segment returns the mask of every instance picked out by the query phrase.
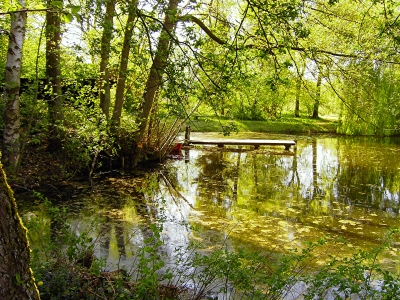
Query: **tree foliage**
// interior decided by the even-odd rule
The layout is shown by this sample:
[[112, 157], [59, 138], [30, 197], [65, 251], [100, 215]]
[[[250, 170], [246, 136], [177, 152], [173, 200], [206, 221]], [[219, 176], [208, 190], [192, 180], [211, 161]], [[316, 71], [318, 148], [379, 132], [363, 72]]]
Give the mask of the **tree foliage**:
[[[98, 116], [94, 118], [88, 116], [84, 121], [96, 125], [94, 119], [107, 123], [106, 131], [98, 141], [125, 155], [156, 157], [166, 153], [180, 126], [195, 112], [232, 118], [251, 119], [275, 119], [286, 113], [318, 117], [325, 114], [333, 114], [341, 118], [339, 131], [345, 133], [396, 134], [398, 129], [396, 98], [398, 77], [399, 5], [396, 1], [329, 1], [325, 0], [311, 1], [285, 0], [274, 1], [250, 0], [235, 2], [223, 0], [198, 2], [164, 1], [130, 1], [126, 2], [73, 0], [68, 2], [52, 1], [44, 5], [31, 1], [28, 5], [28, 31], [23, 60], [22, 76], [41, 81], [45, 76], [52, 80], [47, 90], [54, 95], [43, 105], [36, 101], [31, 102], [41, 114], [47, 113], [49, 123], [25, 121], [29, 116], [21, 115], [22, 124], [31, 124], [30, 129], [23, 127], [26, 138], [35, 127], [51, 139], [40, 141], [58, 151], [69, 139], [68, 131], [75, 132], [83, 125], [79, 122], [73, 123], [65, 119], [77, 110], [77, 96], [68, 97], [53, 79], [71, 82], [92, 79], [92, 103], [103, 110], [93, 110]], [[10, 16], [10, 12], [19, 8], [2, 3], [3, 16]], [[8, 32], [9, 17], [1, 21], [2, 33]], [[36, 97], [23, 94], [22, 108]], [[5, 49], [1, 49], [3, 66], [5, 67]], [[121, 133], [122, 128], [130, 128], [131, 133]], [[49, 16], [59, 16], [55, 24]], [[129, 120], [130, 125], [121, 124], [121, 120]], [[114, 146], [103, 139], [115, 140]], [[47, 48], [47, 62], [42, 52]], [[59, 143], [51, 146], [57, 138]], [[43, 36], [46, 31], [47, 43]], [[82, 85], [76, 84], [78, 91]]]

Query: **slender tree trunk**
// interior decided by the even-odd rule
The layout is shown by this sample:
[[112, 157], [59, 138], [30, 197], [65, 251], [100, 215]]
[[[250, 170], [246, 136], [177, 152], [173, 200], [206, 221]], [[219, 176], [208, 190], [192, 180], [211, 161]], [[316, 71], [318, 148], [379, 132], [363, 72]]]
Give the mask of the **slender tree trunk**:
[[111, 100], [110, 91], [110, 80], [109, 61], [111, 45], [111, 41], [113, 37], [113, 19], [115, 12], [115, 0], [109, 0], [107, 1], [105, 17], [103, 23], [103, 32], [101, 44], [101, 51], [100, 74], [101, 81], [100, 100], [100, 105], [103, 112], [108, 120], [109, 116], [110, 98]]
[[0, 262], [0, 299], [9, 300], [13, 299], [18, 300], [32, 299], [30, 300], [40, 299], [30, 267], [30, 251], [26, 231], [18, 214], [15, 200], [13, 194], [7, 182], [5, 174], [0, 163]]
[[300, 117], [300, 102], [301, 88], [302, 78], [298, 77], [296, 81], [296, 90], [295, 107], [295, 117]]
[[313, 111], [312, 118], [316, 119], [319, 118], [319, 107], [321, 95], [322, 74], [321, 70], [318, 75], [316, 87], [316, 93], [314, 101]]
[[300, 117], [300, 102], [301, 90], [301, 86], [303, 79], [305, 70], [305, 66], [304, 64], [301, 70], [301, 74], [299, 73], [297, 78], [296, 81], [296, 90], [295, 107], [295, 117]]
[[[46, 23], [47, 21], [46, 30], [46, 79], [48, 80], [49, 88], [49, 96], [48, 101], [50, 126], [50, 136], [48, 149], [53, 152], [61, 148], [61, 130], [59, 127], [63, 120], [63, 102], [61, 86], [60, 56], [61, 30], [61, 23], [59, 13], [59, 11], [46, 11]], [[52, 7], [52, 2], [56, 2], [53, 0], [48, 0], [48, 7]]]
[[115, 100], [112, 121], [113, 126], [119, 126], [122, 113], [122, 109], [124, 100], [124, 95], [126, 79], [126, 74], [128, 65], [129, 55], [131, 47], [131, 40], [132, 38], [134, 25], [133, 22], [136, 16], [137, 0], [135, 0], [132, 5], [129, 9], [128, 18], [125, 30], [123, 46], [121, 54], [120, 64], [118, 78], [117, 83]]
[[154, 58], [146, 85], [138, 117], [139, 130], [135, 141], [140, 142], [143, 140], [146, 130], [150, 113], [153, 105], [156, 93], [161, 84], [162, 76], [165, 70], [170, 52], [170, 45], [172, 33], [178, 19], [177, 9], [180, 0], [170, 0], [166, 13], [156, 52]]
[[296, 118], [300, 117], [300, 102], [299, 97], [300, 99], [299, 95], [300, 96], [299, 90], [297, 90], [296, 93], [295, 109], [295, 116]]
[[[13, 175], [17, 170], [20, 153], [20, 100], [19, 93], [23, 45], [25, 37], [26, 27], [27, 13], [23, 11], [12, 14], [11, 25], [5, 75], [5, 86], [4, 90], [5, 108], [3, 118], [4, 123], [2, 159], [5, 166], [9, 168], [9, 170]], [[22, 1], [22, 6], [25, 7], [25, 5]]]

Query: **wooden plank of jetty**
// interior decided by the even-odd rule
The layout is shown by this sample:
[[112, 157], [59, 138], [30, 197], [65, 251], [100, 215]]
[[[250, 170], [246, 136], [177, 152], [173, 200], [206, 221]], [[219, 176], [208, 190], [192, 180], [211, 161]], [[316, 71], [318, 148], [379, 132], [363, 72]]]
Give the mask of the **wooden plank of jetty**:
[[252, 139], [214, 139], [194, 140], [191, 139], [186, 141], [188, 144], [209, 145], [218, 145], [218, 147], [222, 147], [225, 145], [252, 145], [256, 149], [263, 145], [274, 146], [279, 146], [281, 145], [285, 147], [285, 150], [289, 150], [291, 146], [295, 146], [296, 142], [292, 140], [274, 140]]

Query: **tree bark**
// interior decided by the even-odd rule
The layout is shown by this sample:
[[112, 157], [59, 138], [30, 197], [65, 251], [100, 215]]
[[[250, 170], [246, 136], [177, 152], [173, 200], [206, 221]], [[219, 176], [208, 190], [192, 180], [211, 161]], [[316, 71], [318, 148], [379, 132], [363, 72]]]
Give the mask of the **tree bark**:
[[13, 299], [18, 300], [32, 299], [30, 300], [40, 299], [30, 267], [30, 250], [27, 237], [27, 232], [18, 214], [15, 200], [12, 192], [7, 182], [5, 174], [0, 163], [0, 262], [0, 299], [9, 300]]
[[313, 111], [312, 118], [316, 119], [319, 118], [319, 107], [321, 95], [322, 74], [322, 73], [323, 72], [319, 71], [317, 80], [316, 89], [316, 93], [314, 101]]
[[[61, 33], [61, 22], [58, 10], [48, 10], [46, 13], [46, 76], [50, 88], [48, 92], [49, 95], [48, 100], [50, 127], [50, 136], [48, 148], [52, 152], [53, 152], [61, 148], [61, 131], [59, 127], [63, 120], [63, 102], [61, 86], [60, 55]], [[56, 5], [53, 0], [48, 0], [48, 7], [52, 7]]]
[[300, 104], [301, 88], [304, 76], [305, 70], [305, 65], [304, 63], [301, 67], [301, 71], [296, 67], [297, 71], [296, 86], [295, 105], [295, 117], [300, 117]]
[[101, 82], [100, 99], [100, 104], [101, 108], [107, 119], [109, 118], [109, 110], [111, 97], [110, 94], [110, 80], [109, 61], [111, 45], [111, 41], [113, 36], [113, 19], [115, 11], [115, 0], [107, 0], [106, 11], [103, 23], [103, 33], [101, 43], [101, 50], [100, 73]]
[[150, 113], [153, 106], [156, 93], [161, 85], [162, 76], [165, 70], [170, 52], [170, 45], [172, 33], [178, 19], [177, 9], [180, 0], [170, 0], [163, 24], [163, 28], [160, 35], [158, 44], [146, 85], [137, 121], [139, 125], [139, 130], [136, 137], [136, 141], [140, 142], [143, 140], [146, 130]]
[[301, 82], [299, 79], [296, 84], [296, 91], [295, 108], [295, 117], [298, 118], [300, 117], [300, 96], [301, 86]]
[[114, 107], [112, 121], [113, 126], [120, 126], [120, 118], [121, 118], [124, 99], [125, 86], [126, 80], [126, 74], [128, 66], [129, 55], [131, 47], [131, 40], [132, 38], [134, 25], [133, 22], [136, 15], [137, 4], [137, 0], [135, 0], [132, 5], [129, 9], [128, 18], [124, 34], [123, 48], [122, 49], [119, 70]]
[[[25, 37], [26, 28], [27, 12], [22, 10], [11, 15], [11, 26], [5, 74], [5, 85], [4, 92], [5, 108], [3, 116], [4, 124], [2, 161], [12, 174], [16, 173], [20, 157], [20, 99], [19, 95], [22, 57], [23, 45]], [[25, 8], [25, 4], [21, 3], [23, 7]]]

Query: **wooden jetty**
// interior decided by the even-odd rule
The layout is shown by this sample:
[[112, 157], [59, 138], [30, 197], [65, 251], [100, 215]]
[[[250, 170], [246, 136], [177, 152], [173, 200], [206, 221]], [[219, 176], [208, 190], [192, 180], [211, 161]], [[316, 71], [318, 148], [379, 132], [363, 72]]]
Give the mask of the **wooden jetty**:
[[297, 142], [290, 140], [274, 140], [252, 139], [214, 139], [194, 140], [190, 140], [185, 141], [189, 144], [196, 145], [194, 144], [203, 145], [218, 145], [218, 147], [224, 147], [224, 145], [249, 145], [254, 146], [254, 149], [258, 149], [259, 147], [264, 145], [271, 146], [284, 146], [285, 150], [289, 150], [291, 146], [295, 146]]
[[292, 140], [275, 140], [253, 139], [210, 139], [194, 140], [190, 138], [191, 131], [190, 126], [187, 126], [185, 133], [185, 144], [188, 145], [192, 144], [193, 145], [197, 144], [200, 145], [218, 145], [218, 147], [222, 147], [225, 145], [249, 145], [254, 146], [254, 149], [258, 149], [261, 145], [275, 146], [279, 146], [281, 145], [285, 147], [285, 150], [289, 150], [291, 146], [295, 146], [296, 142]]

